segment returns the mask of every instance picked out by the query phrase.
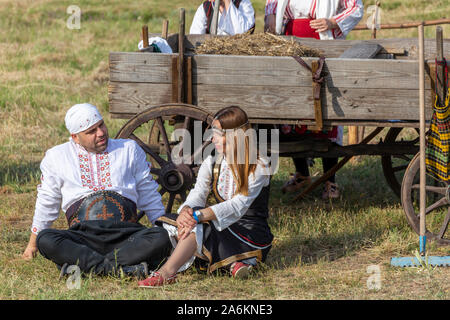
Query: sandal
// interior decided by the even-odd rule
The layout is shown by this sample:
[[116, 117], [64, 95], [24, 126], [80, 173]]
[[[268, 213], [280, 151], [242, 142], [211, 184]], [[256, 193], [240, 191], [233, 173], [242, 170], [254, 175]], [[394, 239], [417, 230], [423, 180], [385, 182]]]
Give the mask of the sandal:
[[322, 198], [323, 200], [334, 199], [339, 198], [340, 194], [338, 187], [336, 184], [329, 181], [326, 181], [324, 190], [322, 194]]
[[297, 191], [303, 187], [307, 186], [307, 185], [311, 184], [311, 177], [307, 176], [302, 176], [301, 174], [297, 173], [295, 174], [291, 174], [291, 178], [285, 183], [281, 189], [283, 193], [289, 192], [293, 192]]

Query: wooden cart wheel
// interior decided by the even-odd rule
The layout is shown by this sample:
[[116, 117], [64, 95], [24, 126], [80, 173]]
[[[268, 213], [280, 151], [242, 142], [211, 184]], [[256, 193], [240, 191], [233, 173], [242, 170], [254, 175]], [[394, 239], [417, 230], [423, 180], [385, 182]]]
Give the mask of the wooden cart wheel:
[[210, 140], [203, 142], [201, 146], [191, 152], [191, 164], [181, 163], [176, 165], [173, 160], [173, 149], [183, 140], [177, 141], [173, 141], [170, 134], [173, 128], [171, 118], [182, 119], [182, 125], [177, 121], [177, 127], [189, 130], [193, 125], [194, 121], [201, 121], [204, 126], [210, 126], [212, 122], [213, 118], [209, 113], [193, 105], [173, 103], [175, 104], [166, 104], [152, 107], [138, 114], [128, 121], [117, 133], [116, 138], [123, 138], [135, 140], [147, 154], [148, 160], [152, 163], [151, 172], [160, 186], [159, 191], [161, 195], [168, 193], [168, 199], [162, 199], [166, 208], [166, 213], [171, 213], [175, 199], [186, 200], [187, 192], [193, 187], [200, 164], [193, 161], [198, 154], [202, 154], [204, 150], [211, 142]]
[[[406, 169], [414, 155], [385, 155], [381, 157], [383, 173], [387, 182], [390, 187], [398, 197], [401, 197], [401, 184]], [[386, 143], [410, 143], [418, 146], [419, 143], [418, 128], [398, 128], [394, 127], [389, 129], [384, 141]]]
[[[434, 240], [438, 243], [447, 245], [450, 244], [450, 230], [448, 230], [448, 226], [450, 218], [450, 185], [447, 183], [433, 177], [427, 173], [426, 178], [426, 235], [428, 239]], [[401, 193], [401, 198], [402, 206], [405, 212], [408, 222], [416, 233], [420, 234], [419, 198], [420, 190], [420, 159], [418, 153], [412, 160], [405, 172], [402, 184]]]

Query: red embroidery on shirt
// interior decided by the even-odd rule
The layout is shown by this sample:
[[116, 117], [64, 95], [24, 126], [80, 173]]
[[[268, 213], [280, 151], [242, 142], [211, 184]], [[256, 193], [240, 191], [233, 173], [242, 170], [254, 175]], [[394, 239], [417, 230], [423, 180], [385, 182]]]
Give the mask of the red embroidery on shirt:
[[[95, 191], [101, 190], [105, 190], [105, 186], [112, 187], [110, 175], [110, 164], [108, 154], [106, 151], [104, 154], [96, 154], [94, 160], [93, 157], [90, 153], [86, 153], [82, 150], [79, 150], [80, 154], [78, 156], [80, 164], [81, 182], [83, 187], [86, 187]], [[96, 173], [94, 170], [93, 160], [95, 163], [97, 168]]]

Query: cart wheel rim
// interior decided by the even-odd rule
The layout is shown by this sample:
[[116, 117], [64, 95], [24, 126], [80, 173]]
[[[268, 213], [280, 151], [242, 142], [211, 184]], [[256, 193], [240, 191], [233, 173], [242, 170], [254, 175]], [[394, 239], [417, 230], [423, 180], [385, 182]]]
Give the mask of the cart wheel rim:
[[[427, 191], [426, 218], [427, 226], [426, 233], [427, 239], [434, 240], [439, 244], [450, 245], [450, 231], [448, 227], [450, 219], [450, 203], [448, 196], [449, 184], [445, 182], [436, 179], [427, 174], [426, 193]], [[401, 197], [402, 206], [409, 224], [416, 233], [420, 235], [420, 218], [418, 204], [420, 185], [419, 181], [420, 161], [420, 157], [418, 153], [411, 161], [405, 172], [402, 184]], [[436, 181], [440, 183], [429, 183]]]
[[[182, 118], [182, 128], [187, 129], [191, 128], [192, 121], [200, 121], [208, 128], [211, 124], [214, 118], [206, 111], [193, 105], [183, 104], [164, 104], [147, 109], [131, 118], [117, 133], [116, 138], [132, 139], [140, 146], [149, 157], [152, 164], [150, 172], [156, 177], [155, 180], [160, 186], [159, 192], [163, 196], [168, 193], [168, 199], [165, 205], [166, 209], [166, 214], [172, 212], [172, 208], [176, 199], [185, 201], [187, 193], [194, 185], [200, 164], [194, 161], [200, 152], [203, 157], [203, 151], [212, 142], [207, 140], [203, 142], [201, 146], [193, 150], [190, 156], [190, 163], [177, 163], [173, 158], [174, 144], [182, 142], [178, 141], [171, 141], [170, 136], [166, 128], [164, 119], [168, 117], [175, 117]], [[148, 136], [149, 144], [136, 133], [140, 127], [151, 122], [150, 136]], [[159, 134], [155, 140], [151, 132]], [[157, 141], [160, 145], [151, 145], [149, 143]], [[162, 156], [161, 149], [167, 156], [167, 160]], [[157, 130], [154, 130], [156, 125]]]

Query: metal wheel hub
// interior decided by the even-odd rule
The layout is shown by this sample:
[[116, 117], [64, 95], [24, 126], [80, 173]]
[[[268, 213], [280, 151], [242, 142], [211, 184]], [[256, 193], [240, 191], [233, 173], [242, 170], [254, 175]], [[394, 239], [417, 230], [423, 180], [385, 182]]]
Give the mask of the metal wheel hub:
[[182, 164], [177, 166], [172, 163], [170, 163], [161, 169], [160, 182], [163, 188], [173, 193], [178, 193], [182, 191], [188, 190], [194, 181], [194, 175], [190, 167], [186, 165]]

